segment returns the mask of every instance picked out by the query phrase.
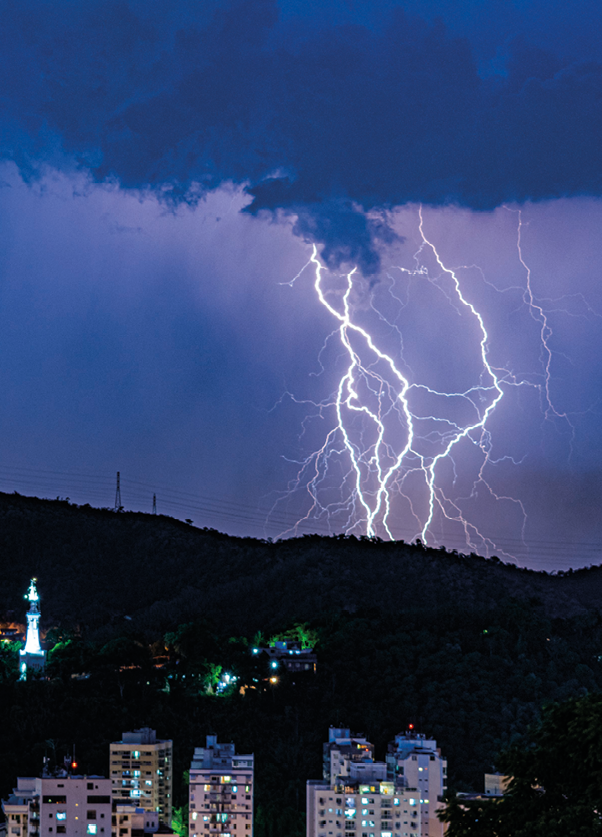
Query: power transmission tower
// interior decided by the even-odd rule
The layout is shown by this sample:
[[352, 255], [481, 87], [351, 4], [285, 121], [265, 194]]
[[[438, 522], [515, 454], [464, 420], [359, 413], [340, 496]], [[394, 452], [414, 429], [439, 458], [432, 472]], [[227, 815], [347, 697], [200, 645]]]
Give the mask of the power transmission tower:
[[122, 507], [121, 493], [120, 484], [120, 473], [118, 470], [116, 477], [116, 484], [115, 507], [114, 511], [119, 511]]
[[156, 499], [156, 495], [154, 492], [153, 497], [152, 515], [156, 515], [157, 513]]

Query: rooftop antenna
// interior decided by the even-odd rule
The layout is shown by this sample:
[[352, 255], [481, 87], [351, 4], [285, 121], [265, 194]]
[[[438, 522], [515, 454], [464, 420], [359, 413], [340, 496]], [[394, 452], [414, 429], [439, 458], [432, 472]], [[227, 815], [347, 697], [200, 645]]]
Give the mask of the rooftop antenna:
[[121, 493], [120, 484], [120, 472], [117, 470], [116, 481], [115, 509], [114, 507], [114, 511], [119, 511], [122, 507]]
[[153, 497], [152, 515], [156, 515], [157, 513], [156, 499], [156, 495], [154, 492]]

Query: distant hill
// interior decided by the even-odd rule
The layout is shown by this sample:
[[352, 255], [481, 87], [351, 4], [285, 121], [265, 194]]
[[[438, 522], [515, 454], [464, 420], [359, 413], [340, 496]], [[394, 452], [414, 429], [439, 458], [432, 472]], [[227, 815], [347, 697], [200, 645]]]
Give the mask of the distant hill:
[[[0, 648], [0, 717], [9, 721], [0, 725], [0, 795], [8, 793], [16, 775], [33, 775], [46, 755], [61, 757], [75, 745], [88, 772], [107, 772], [108, 743], [125, 730], [148, 725], [174, 740], [175, 770], [174, 803], [184, 804], [188, 788], [181, 779], [205, 733], [214, 730], [244, 751], [257, 754], [256, 837], [304, 837], [305, 780], [321, 775], [322, 746], [330, 723], [367, 732], [382, 759], [388, 741], [410, 723], [437, 740], [449, 762], [449, 786], [461, 790], [482, 789], [483, 772], [495, 769], [498, 752], [525, 734], [546, 703], [602, 690], [602, 569], [597, 567], [556, 575], [520, 569], [497, 561], [414, 545], [352, 538], [311, 536], [274, 543], [198, 529], [168, 517], [116, 512], [0, 493], [0, 615], [23, 619], [29, 576], [38, 576], [44, 627], [84, 626], [81, 637], [64, 633], [49, 655], [48, 680], [16, 682], [15, 648]], [[317, 638], [317, 671], [301, 676], [280, 672], [275, 683], [259, 679], [246, 641], [260, 631], [268, 637], [305, 622]], [[208, 693], [205, 679], [223, 668], [250, 688], [221, 696]], [[153, 654], [163, 661], [158, 668], [151, 664]]]
[[568, 617], [602, 605], [602, 566], [557, 575], [525, 570], [493, 560], [400, 543], [341, 537], [306, 536], [274, 543], [250, 538], [238, 538], [195, 527], [168, 517], [130, 512], [119, 512], [0, 492], [0, 612], [22, 619], [23, 599], [31, 575], [38, 576], [44, 624], [84, 624], [96, 631], [127, 616], [142, 630], [160, 632], [194, 617], [208, 617], [223, 630], [244, 634], [321, 617], [323, 613], [377, 608], [384, 614], [414, 611], [441, 613], [450, 609], [489, 610], [502, 598], [539, 599], [548, 617]]

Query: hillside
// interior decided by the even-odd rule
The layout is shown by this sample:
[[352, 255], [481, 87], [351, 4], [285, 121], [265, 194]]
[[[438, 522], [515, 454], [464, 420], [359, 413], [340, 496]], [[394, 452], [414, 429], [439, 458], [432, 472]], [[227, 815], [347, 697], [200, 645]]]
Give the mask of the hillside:
[[466, 556], [406, 544], [311, 536], [275, 543], [223, 535], [212, 530], [200, 530], [171, 518], [131, 512], [119, 513], [0, 492], [0, 612], [13, 612], [16, 619], [30, 575], [38, 576], [45, 624], [84, 624], [96, 629], [127, 614], [141, 627], [161, 631], [199, 615], [215, 618], [223, 630], [247, 634], [291, 621], [313, 619], [329, 611], [377, 607], [387, 614], [416, 609], [431, 613], [458, 607], [490, 609], [502, 596], [540, 600], [549, 616], [568, 616], [592, 607], [602, 607], [602, 567], [597, 567], [557, 576], [520, 569], [474, 555]]
[[[61, 757], [75, 744], [85, 771], [105, 773], [109, 743], [124, 730], [148, 724], [174, 741], [176, 775], [181, 778], [204, 734], [213, 730], [257, 756], [257, 837], [303, 837], [304, 781], [321, 774], [321, 746], [329, 724], [348, 725], [369, 735], [383, 759], [386, 743], [410, 722], [437, 739], [449, 762], [450, 787], [481, 789], [483, 772], [495, 768], [496, 753], [527, 731], [545, 703], [602, 690], [602, 570], [598, 567], [558, 576], [527, 571], [495, 561], [403, 544], [314, 536], [274, 543], [225, 536], [164, 517], [104, 510], [0, 494], [0, 610], [22, 620], [29, 577], [38, 575], [44, 626], [63, 639], [49, 654], [48, 680], [17, 683], [15, 649], [0, 649], [0, 715], [10, 722], [0, 725], [0, 794], [8, 794], [16, 774], [33, 775], [46, 755]], [[302, 678], [280, 675], [274, 687], [253, 669], [248, 641], [259, 629], [267, 637], [299, 622], [308, 622], [317, 639], [317, 671]], [[216, 669], [232, 672], [249, 689], [218, 696], [208, 686]], [[180, 779], [173, 791], [176, 805], [186, 801], [186, 785]], [[168, 662], [157, 669], [153, 654]]]

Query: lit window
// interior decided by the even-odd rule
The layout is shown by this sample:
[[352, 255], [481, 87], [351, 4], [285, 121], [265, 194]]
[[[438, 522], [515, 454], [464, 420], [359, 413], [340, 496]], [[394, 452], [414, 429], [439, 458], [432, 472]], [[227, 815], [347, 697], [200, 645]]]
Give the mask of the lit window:
[[211, 785], [209, 784], [205, 784], [204, 787], [204, 791], [206, 791], [206, 792], [211, 790]]
[[97, 825], [94, 823], [89, 823], [87, 826], [87, 834], [94, 835], [98, 834], [97, 833]]
[[133, 774], [135, 777], [139, 777], [141, 775], [140, 770], [135, 770], [134, 769]]
[[66, 820], [66, 812], [64, 811], [57, 811], [56, 814], [56, 819], [59, 820]]
[[152, 780], [145, 780], [145, 785], [148, 786], [152, 786]]
[[132, 751], [131, 755], [133, 759], [139, 759], [140, 757], [140, 751]]
[[368, 803], [368, 798], [362, 798], [361, 801], [363, 805], [367, 805]]
[[232, 777], [228, 775], [224, 776], [221, 776], [220, 779], [221, 783], [230, 783]]
[[233, 793], [237, 793], [238, 789], [239, 788], [235, 785], [232, 786], [232, 791]]
[[195, 820], [198, 818], [198, 814], [196, 811], [192, 813], [192, 819]]
[[400, 800], [399, 798], [395, 798], [394, 800], [394, 804], [395, 806], [399, 806], [400, 804]]

